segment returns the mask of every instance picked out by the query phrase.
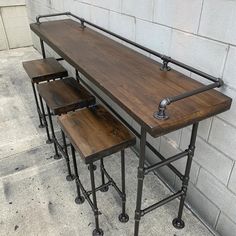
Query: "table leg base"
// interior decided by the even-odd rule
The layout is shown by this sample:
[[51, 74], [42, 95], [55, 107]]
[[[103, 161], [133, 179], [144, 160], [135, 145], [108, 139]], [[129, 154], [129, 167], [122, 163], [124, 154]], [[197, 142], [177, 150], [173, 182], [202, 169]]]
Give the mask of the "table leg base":
[[74, 180], [75, 178], [75, 176], [73, 175], [67, 175], [66, 178], [67, 182], [68, 180], [69, 182]]
[[48, 139], [46, 142], [46, 144], [52, 144], [53, 142], [53, 141]]
[[124, 213], [125, 214], [121, 213], [118, 218], [119, 218], [119, 221], [123, 223], [127, 223], [129, 221], [129, 217], [128, 214]]
[[55, 154], [54, 157], [55, 160], [58, 160], [62, 158], [62, 155], [58, 154]]
[[81, 197], [76, 197], [75, 199], [75, 203], [78, 204], [83, 204], [85, 200], [83, 196], [79, 196]]
[[173, 226], [177, 229], [182, 229], [186, 226], [185, 225], [184, 221], [178, 218], [175, 218], [172, 222]]
[[99, 230], [95, 229], [94, 228], [92, 235], [95, 236], [103, 236], [104, 234], [102, 229], [97, 229]]

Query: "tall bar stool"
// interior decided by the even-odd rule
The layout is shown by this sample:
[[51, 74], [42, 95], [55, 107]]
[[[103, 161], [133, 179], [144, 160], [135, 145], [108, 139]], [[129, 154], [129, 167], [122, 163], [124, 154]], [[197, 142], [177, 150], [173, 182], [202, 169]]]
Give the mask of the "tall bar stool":
[[54, 159], [60, 159], [61, 157], [58, 151], [58, 148], [66, 160], [67, 164], [68, 172], [66, 179], [70, 181], [74, 179], [74, 177], [71, 173], [67, 148], [66, 139], [62, 131], [63, 146], [61, 146], [57, 139], [55, 134], [54, 127], [52, 119], [52, 115], [58, 115], [65, 114], [72, 111], [85, 107], [91, 106], [95, 104], [95, 97], [90, 94], [86, 89], [73, 78], [69, 77], [71, 78], [66, 78], [62, 80], [58, 80], [47, 83], [43, 83], [37, 84], [37, 88], [41, 105], [44, 122], [46, 124], [46, 128], [47, 132], [49, 132], [43, 103], [43, 99], [46, 104], [51, 133], [55, 151]]
[[[44, 59], [41, 59], [23, 62], [23, 66], [26, 72], [30, 78], [31, 80], [35, 101], [40, 124], [39, 127], [41, 128], [45, 127], [45, 123], [44, 125], [43, 122], [42, 112], [39, 105], [38, 96], [35, 88], [35, 84], [56, 79], [58, 78], [62, 78], [68, 76], [68, 73], [55, 58], [48, 58]], [[48, 138], [47, 143], [51, 143], [52, 142], [50, 138], [49, 134], [47, 131], [47, 136]]]
[[[129, 218], [126, 212], [125, 174], [125, 156], [124, 149], [135, 144], [135, 136], [122, 124], [101, 105], [98, 105], [91, 108], [85, 108], [73, 113], [68, 114], [58, 117], [58, 122], [63, 131], [70, 141], [76, 181], [77, 195], [75, 202], [78, 204], [82, 204], [85, 198], [93, 210], [95, 218], [95, 228], [93, 232], [93, 236], [98, 236], [103, 235], [103, 231], [99, 226], [99, 221], [98, 216], [102, 213], [98, 210], [97, 203], [96, 192], [112, 185], [118, 193], [122, 200], [122, 211], [118, 218], [122, 222], [127, 222]], [[97, 187], [95, 185], [94, 172], [93, 163], [98, 160], [103, 160], [103, 158], [119, 151], [121, 151], [121, 170], [122, 189], [121, 191], [112, 178], [105, 169], [103, 162], [101, 162], [101, 167], [102, 173], [107, 177], [107, 182]], [[91, 191], [86, 191], [79, 178], [75, 154], [75, 150], [79, 152], [80, 156], [86, 165], [89, 165], [91, 184]], [[92, 200], [90, 199], [90, 195], [92, 195]]]

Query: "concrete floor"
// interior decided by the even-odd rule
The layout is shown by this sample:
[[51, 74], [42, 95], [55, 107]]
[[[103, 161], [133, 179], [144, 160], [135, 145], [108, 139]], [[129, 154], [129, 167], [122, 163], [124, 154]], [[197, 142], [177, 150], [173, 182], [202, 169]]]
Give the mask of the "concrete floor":
[[[0, 236], [17, 235], [27, 236], [42, 235], [85, 236], [90, 235], [94, 227], [94, 219], [90, 207], [86, 202], [82, 205], [75, 205], [74, 200], [76, 195], [74, 182], [65, 181], [66, 168], [64, 160], [55, 160], [51, 157], [53, 153], [52, 145], [45, 144], [45, 137], [44, 130], [38, 128], [38, 121], [30, 82], [22, 67], [22, 61], [40, 58], [40, 54], [31, 47], [0, 52]], [[111, 187], [108, 193], [98, 193], [98, 205], [102, 213], [100, 217], [101, 227], [107, 236], [133, 236], [134, 212], [136, 198], [137, 172], [138, 159], [131, 150], [126, 150], [127, 162], [127, 211], [130, 216], [130, 221], [126, 224], [121, 223], [117, 220], [121, 203], [115, 191]], [[212, 235], [187, 209], [182, 216], [187, 226], [182, 230], [176, 230], [171, 223], [177, 212], [178, 206], [178, 199], [145, 216], [141, 221], [140, 236], [205, 236]], [[146, 207], [170, 194], [168, 190], [152, 173], [151, 174], [145, 178], [143, 203]], [[114, 178], [120, 185], [120, 164], [119, 153], [105, 160], [105, 165]], [[79, 162], [79, 169], [83, 183], [89, 188], [89, 174], [85, 165]], [[97, 175], [97, 183], [101, 179]]]

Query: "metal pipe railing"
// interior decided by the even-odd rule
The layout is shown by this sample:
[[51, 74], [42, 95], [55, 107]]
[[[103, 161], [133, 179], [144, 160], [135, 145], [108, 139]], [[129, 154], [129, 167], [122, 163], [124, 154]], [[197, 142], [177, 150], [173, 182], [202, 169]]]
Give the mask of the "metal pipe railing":
[[159, 104], [158, 111], [153, 114], [155, 118], [160, 120], [164, 120], [169, 118], [165, 112], [168, 105], [172, 103], [186, 98], [215, 88], [223, 86], [224, 83], [222, 79], [213, 76], [192, 67], [169, 57], [163, 54], [159, 53], [141, 45], [121, 36], [108, 30], [82, 18], [75, 15], [70, 12], [66, 12], [62, 13], [57, 13], [53, 14], [41, 15], [37, 16], [36, 19], [37, 24], [40, 24], [40, 19], [45, 18], [59, 16], [71, 16], [77, 19], [81, 22], [81, 26], [84, 30], [85, 26], [86, 28], [85, 23], [104, 32], [117, 38], [142, 50], [147, 52], [163, 60], [163, 64], [160, 69], [163, 71], [169, 71], [170, 69], [167, 63], [171, 63], [189, 71], [198, 75], [208, 80], [213, 82], [212, 84], [203, 86], [203, 87], [172, 97], [168, 97], [161, 100]]

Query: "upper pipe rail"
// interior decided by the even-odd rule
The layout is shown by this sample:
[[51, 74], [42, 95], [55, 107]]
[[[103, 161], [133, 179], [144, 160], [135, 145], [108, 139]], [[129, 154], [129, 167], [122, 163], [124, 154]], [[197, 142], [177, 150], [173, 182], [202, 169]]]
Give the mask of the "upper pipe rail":
[[159, 104], [158, 111], [154, 113], [154, 117], [161, 120], [164, 120], [169, 118], [166, 114], [165, 109], [166, 111], [167, 106], [174, 102], [206, 91], [215, 88], [223, 86], [224, 83], [222, 79], [213, 76], [192, 67], [169, 57], [163, 54], [159, 53], [141, 45], [121, 36], [106, 29], [95, 24], [75, 15], [70, 12], [62, 12], [64, 13], [60, 13], [41, 15], [37, 16], [36, 19], [37, 24], [40, 24], [40, 20], [41, 18], [45, 18], [65, 15], [66, 16], [71, 16], [79, 20], [81, 23], [82, 28], [86, 28], [85, 23], [104, 32], [113, 36], [136, 47], [153, 55], [161, 59], [162, 59], [163, 63], [162, 67], [160, 69], [163, 71], [167, 71], [171, 70], [167, 63], [171, 63], [185, 69], [202, 77], [213, 82], [212, 84], [204, 86], [198, 89], [187, 92], [173, 97], [169, 97], [162, 99], [160, 103]]

